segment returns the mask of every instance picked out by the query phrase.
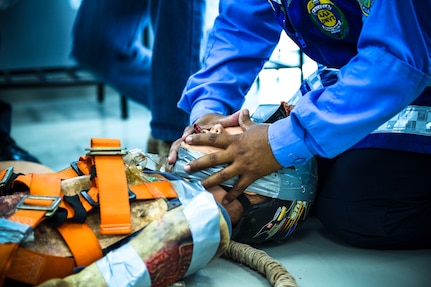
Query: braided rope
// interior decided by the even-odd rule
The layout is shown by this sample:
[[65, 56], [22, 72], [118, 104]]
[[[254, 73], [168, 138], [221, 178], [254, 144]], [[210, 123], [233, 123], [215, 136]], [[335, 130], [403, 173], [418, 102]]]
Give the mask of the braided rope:
[[296, 281], [292, 275], [287, 271], [283, 265], [271, 257], [265, 252], [252, 247], [246, 244], [239, 243], [234, 241], [231, 241], [227, 250], [224, 254], [223, 257], [234, 260], [247, 266], [253, 269], [266, 276], [270, 284], [275, 287], [297, 287]]

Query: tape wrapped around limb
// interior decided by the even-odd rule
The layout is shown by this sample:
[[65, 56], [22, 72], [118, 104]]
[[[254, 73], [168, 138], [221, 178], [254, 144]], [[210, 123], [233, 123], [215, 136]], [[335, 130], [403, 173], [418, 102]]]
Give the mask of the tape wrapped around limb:
[[[62, 279], [54, 279], [46, 282], [40, 287], [67, 286], [166, 286], [174, 283], [190, 273], [195, 273], [190, 268], [193, 263], [194, 244], [189, 226], [185, 217], [186, 212], [180, 207], [169, 211], [159, 220], [152, 222], [128, 243], [112, 251], [103, 258], [89, 266], [80, 272]], [[221, 241], [217, 252], [210, 257], [218, 256], [227, 248], [229, 241], [229, 233], [226, 221], [220, 220]], [[198, 265], [193, 268], [204, 268]]]

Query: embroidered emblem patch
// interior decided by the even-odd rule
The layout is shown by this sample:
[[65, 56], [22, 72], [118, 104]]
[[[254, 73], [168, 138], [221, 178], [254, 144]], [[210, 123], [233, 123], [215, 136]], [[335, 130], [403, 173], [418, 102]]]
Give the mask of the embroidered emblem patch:
[[371, 8], [374, 2], [374, 0], [358, 0], [358, 2], [362, 11], [362, 13], [366, 16], [368, 16], [371, 10]]
[[319, 28], [323, 33], [333, 38], [339, 39], [343, 39], [347, 37], [348, 31], [348, 24], [346, 18], [344, 14], [339, 7], [329, 0], [309, 0], [307, 4], [307, 10], [312, 20]]

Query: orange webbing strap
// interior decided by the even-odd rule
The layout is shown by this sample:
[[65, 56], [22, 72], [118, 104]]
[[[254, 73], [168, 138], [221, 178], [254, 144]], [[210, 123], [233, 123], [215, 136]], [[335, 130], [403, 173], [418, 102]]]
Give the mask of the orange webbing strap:
[[[45, 176], [52, 177], [55, 181], [59, 180], [60, 182], [65, 179], [70, 179], [78, 176], [72, 168], [66, 169], [59, 172], [50, 174], [46, 174]], [[18, 176], [13, 183], [13, 185], [22, 184], [26, 185], [30, 191], [30, 195], [34, 193], [30, 190], [32, 182], [35, 177], [33, 176], [35, 174], [27, 174], [25, 175], [18, 175]], [[67, 218], [69, 219], [74, 217], [74, 211], [73, 207], [68, 204], [67, 205], [63, 199], [58, 207], [64, 208], [67, 212]], [[26, 200], [26, 204], [34, 203], [42, 205], [49, 205], [49, 202], [44, 201], [35, 199], [27, 198]], [[80, 200], [84, 208], [88, 212], [94, 207], [90, 205], [86, 199], [80, 197]], [[97, 197], [97, 189], [92, 196]], [[64, 196], [63, 192], [61, 192], [60, 196]], [[36, 177], [40, 175], [35, 175]]]
[[37, 253], [31, 250], [19, 247], [17, 251], [14, 254], [12, 263], [7, 274], [7, 278], [28, 284], [35, 285], [39, 284], [51, 278], [63, 278], [69, 275], [73, 274], [73, 270], [75, 266], [75, 262], [73, 258], [52, 256], [50, 255]]
[[[64, 257], [54, 256], [33, 251], [20, 247], [14, 252], [9, 264], [6, 277], [24, 283], [34, 285], [39, 284], [49, 279], [56, 278], [62, 278], [74, 273], [74, 268], [87, 266], [103, 257], [103, 253], [98, 240], [94, 233], [87, 224], [71, 223], [65, 223], [58, 228], [59, 232], [63, 237], [71, 252], [74, 257]], [[1, 248], [5, 245], [0, 245]]]
[[65, 223], [59, 227], [58, 226], [58, 230], [63, 237], [67, 244], [75, 260], [77, 266], [87, 266], [99, 259], [103, 257], [103, 253], [98, 240], [96, 236], [90, 227], [86, 223], [82, 224], [78, 223]]
[[30, 190], [30, 194], [24, 197], [23, 201], [17, 207], [17, 211], [13, 215], [8, 218], [9, 220], [29, 225], [34, 229], [44, 218], [45, 214], [48, 212], [54, 212], [60, 201], [57, 202], [57, 206], [53, 206], [57, 199], [61, 199], [61, 180], [48, 174], [32, 174], [31, 177]]
[[8, 243], [4, 244], [0, 244], [0, 286], [3, 286], [4, 281], [6, 276], [6, 272], [11, 269], [10, 268], [12, 263], [12, 258], [16, 251], [19, 246], [19, 244], [15, 243]]
[[[61, 181], [60, 180], [49, 175], [32, 175], [32, 179], [30, 185], [30, 195], [24, 197], [22, 201], [17, 206], [17, 211], [7, 219], [9, 220], [28, 225], [33, 229], [42, 221], [47, 213], [55, 211], [60, 202]], [[8, 278], [12, 267], [16, 265], [17, 252], [21, 249], [18, 247], [18, 243], [8, 243], [1, 245], [0, 249], [1, 261], [0, 278], [4, 278], [7, 274]]]
[[[57, 180], [61, 180], [73, 178], [78, 176], [77, 171], [70, 167], [64, 169], [54, 173], [44, 174], [43, 175], [54, 178]], [[33, 178], [33, 173], [29, 173], [31, 174], [19, 174], [13, 183], [13, 186], [20, 183], [25, 185], [30, 189], [34, 176]], [[89, 169], [88, 171], [86, 160], [85, 162], [85, 157], [81, 157], [79, 161], [75, 165], [85, 174], [89, 174]], [[0, 171], [0, 179], [2, 174], [7, 170], [2, 170], [4, 171]]]
[[3, 169], [5, 170], [1, 170], [0, 173], [0, 180], [3, 179], [5, 179], [8, 174], [10, 171], [7, 169]]
[[91, 151], [87, 154], [93, 156], [96, 173], [95, 180], [99, 195], [100, 217], [101, 222], [100, 227], [100, 233], [104, 235], [109, 234], [129, 234], [132, 229], [130, 215], [130, 209], [128, 189], [128, 185], [125, 173], [125, 168], [122, 156], [120, 141], [116, 139], [107, 139], [91, 138]]
[[[1, 257], [0, 264], [1, 278], [0, 276], [0, 287], [5, 277], [25, 283], [35, 285], [52, 278], [64, 277], [73, 274], [73, 269], [76, 266], [86, 266], [103, 257], [102, 250], [95, 234], [87, 224], [65, 223], [57, 229], [67, 244], [74, 258], [67, 258], [48, 255], [25, 249], [13, 243], [0, 245], [0, 253]], [[47, 212], [55, 211], [53, 200], [50, 196], [56, 196], [59, 200], [63, 194], [61, 192], [61, 180], [78, 176], [76, 171], [70, 167], [59, 172], [50, 174], [36, 174], [20, 175], [14, 183], [19, 183], [24, 184], [29, 188], [30, 193], [22, 202], [18, 207], [17, 212], [8, 219], [30, 225], [33, 229], [44, 219]], [[67, 209], [69, 213], [73, 215], [73, 209], [62, 201], [57, 201], [55, 206], [60, 206]], [[78, 163], [79, 169], [84, 172], [88, 172], [85, 161]], [[37, 208], [45, 208], [49, 210], [37, 210]]]
[[151, 199], [160, 198], [169, 198], [167, 199], [177, 198], [178, 196], [175, 190], [169, 181], [157, 181], [153, 182], [144, 183], [137, 185], [128, 187], [136, 195], [136, 199], [139, 200]]

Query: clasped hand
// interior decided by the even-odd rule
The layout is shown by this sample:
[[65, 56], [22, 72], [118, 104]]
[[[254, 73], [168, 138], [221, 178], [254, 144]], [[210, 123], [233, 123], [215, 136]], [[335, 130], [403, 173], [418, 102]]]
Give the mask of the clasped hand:
[[183, 141], [190, 145], [203, 145], [217, 147], [222, 149], [221, 151], [209, 154], [201, 157], [187, 164], [184, 169], [187, 173], [191, 173], [211, 167], [220, 165], [227, 164], [225, 168], [201, 181], [204, 187], [209, 188], [220, 184], [238, 175], [238, 178], [233, 187], [223, 200], [223, 204], [227, 204], [235, 199], [251, 184], [256, 180], [262, 177], [278, 170], [282, 167], [275, 158], [269, 145], [268, 140], [268, 124], [257, 124], [251, 121], [248, 110], [244, 109], [230, 116], [210, 115], [205, 116], [195, 123], [199, 126], [209, 128], [217, 123], [225, 127], [240, 126], [244, 132], [232, 135], [224, 133], [194, 133], [194, 127], [187, 127], [181, 139], [177, 140], [172, 146], [169, 155], [169, 164], [175, 163], [180, 144]]

